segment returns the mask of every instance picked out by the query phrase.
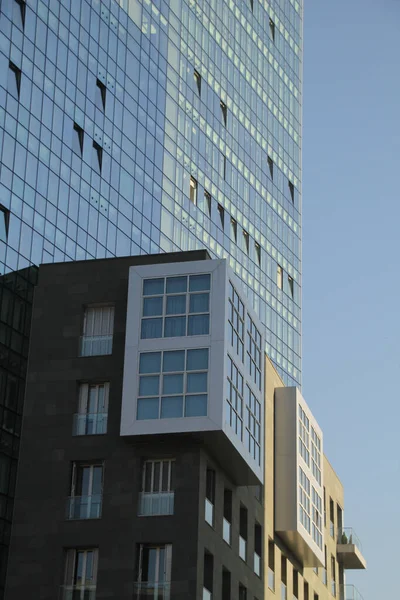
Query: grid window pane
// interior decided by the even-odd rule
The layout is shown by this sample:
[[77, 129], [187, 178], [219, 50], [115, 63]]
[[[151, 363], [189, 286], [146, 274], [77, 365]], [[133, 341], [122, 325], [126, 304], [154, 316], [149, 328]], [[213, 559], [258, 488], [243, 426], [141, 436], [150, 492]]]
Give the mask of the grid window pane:
[[186, 336], [186, 317], [166, 317], [165, 320], [164, 337], [171, 337]]
[[170, 375], [164, 375], [163, 378], [163, 391], [162, 389], [163, 394], [183, 394], [183, 374], [172, 374]]
[[150, 396], [155, 395], [159, 393], [159, 376], [140, 376], [139, 393], [140, 396]]
[[140, 356], [140, 373], [156, 373], [160, 372], [161, 368], [161, 352], [150, 352], [148, 353], [142, 353]]
[[165, 396], [167, 397], [162, 397], [161, 402], [161, 418], [177, 418], [182, 417], [183, 413], [183, 396], [169, 396], [171, 397]]
[[155, 316], [162, 315], [163, 303], [163, 297], [151, 297], [149, 298], [144, 298], [143, 303], [143, 316]]
[[152, 295], [158, 295], [164, 293], [164, 278], [158, 278], [156, 279], [148, 279], [144, 280], [143, 285], [143, 296]]
[[183, 371], [184, 369], [185, 351], [168, 351], [164, 352], [163, 361], [163, 372], [170, 372]]
[[156, 419], [158, 418], [159, 406], [159, 399], [157, 396], [156, 398], [152, 398], [138, 399], [137, 406], [137, 420]]
[[185, 397], [185, 417], [207, 416], [207, 397], [206, 393], [201, 395], [191, 395]]
[[181, 314], [186, 314], [186, 295], [179, 295], [177, 296], [167, 296], [166, 310], [166, 314], [172, 315]]
[[209, 311], [209, 293], [202, 293], [200, 294], [191, 294], [190, 298], [189, 313], [201, 313]]
[[189, 316], [188, 323], [188, 335], [209, 335], [209, 315], [193, 315]]
[[176, 293], [187, 292], [187, 277], [185, 276], [183, 277], [168, 277], [166, 283], [166, 294]]
[[157, 338], [162, 337], [162, 318], [152, 318], [148, 319], [143, 319], [141, 327], [141, 338], [146, 339]]
[[191, 373], [187, 375], [187, 393], [198, 393], [207, 391], [207, 373]]
[[200, 349], [193, 349], [187, 351], [187, 364], [186, 368], [189, 372], [189, 370], [208, 370], [208, 355], [209, 353], [207, 348], [202, 348]]
[[189, 281], [189, 291], [193, 292], [194, 291], [205, 291], [210, 290], [210, 274], [204, 274], [200, 275], [194, 275], [190, 276]]

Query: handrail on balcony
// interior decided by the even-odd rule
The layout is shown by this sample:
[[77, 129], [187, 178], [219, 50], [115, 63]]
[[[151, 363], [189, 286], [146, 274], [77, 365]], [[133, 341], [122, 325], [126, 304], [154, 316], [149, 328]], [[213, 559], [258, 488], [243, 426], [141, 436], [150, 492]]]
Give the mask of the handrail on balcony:
[[135, 582], [134, 585], [134, 600], [170, 600], [171, 596], [171, 582]]
[[105, 434], [107, 431], [107, 420], [108, 416], [107, 413], [75, 413], [73, 421], [73, 435], [77, 436], [84, 435], [92, 435]]
[[110, 355], [112, 352], [113, 335], [98, 335], [94, 336], [80, 336], [80, 356], [91, 356]]
[[339, 587], [339, 600], [363, 600], [362, 596], [354, 585], [350, 584], [341, 584], [337, 587]]
[[90, 496], [72, 496], [67, 499], [67, 513], [66, 518], [69, 520], [97, 519], [101, 517], [102, 499], [102, 494], [95, 494]]
[[65, 585], [61, 587], [61, 599], [64, 600], [95, 600], [96, 596], [96, 585]]
[[169, 515], [174, 514], [174, 491], [168, 492], [141, 492], [139, 496], [139, 516], [146, 516]]
[[338, 529], [337, 543], [343, 545], [352, 544], [356, 546], [362, 554], [362, 548], [361, 543], [353, 528], [349, 527], [343, 527]]

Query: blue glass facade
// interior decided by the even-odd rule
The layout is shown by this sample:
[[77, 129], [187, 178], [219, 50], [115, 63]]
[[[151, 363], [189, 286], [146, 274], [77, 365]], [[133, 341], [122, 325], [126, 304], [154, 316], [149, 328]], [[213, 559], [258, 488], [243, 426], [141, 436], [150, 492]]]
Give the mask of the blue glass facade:
[[230, 265], [245, 285], [250, 300], [266, 327], [267, 352], [287, 384], [301, 384], [301, 128], [302, 27], [302, 1], [293, 0], [103, 0], [0, 0], [0, 275], [40, 263], [205, 248], [215, 257], [229, 259]]

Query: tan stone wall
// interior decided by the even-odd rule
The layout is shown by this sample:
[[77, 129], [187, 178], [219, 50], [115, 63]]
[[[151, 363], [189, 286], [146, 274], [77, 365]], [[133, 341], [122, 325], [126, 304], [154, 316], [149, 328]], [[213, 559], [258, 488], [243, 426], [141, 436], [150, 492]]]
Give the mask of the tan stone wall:
[[[284, 545], [278, 537], [274, 537], [274, 389], [284, 385], [270, 360], [266, 357], [265, 382], [265, 466], [264, 507], [265, 515], [264, 538], [264, 596], [266, 600], [281, 599], [281, 564], [282, 556], [287, 557], [287, 600], [294, 600], [293, 585], [293, 574], [294, 570], [298, 572], [298, 600], [333, 600], [331, 583], [332, 579], [331, 557], [335, 557], [336, 598], [339, 598], [339, 580], [340, 576], [336, 556], [337, 516], [337, 504], [343, 509], [343, 487], [329, 462], [324, 455], [324, 480], [326, 503], [326, 519], [324, 533], [324, 542], [327, 548], [327, 586], [323, 582], [323, 569], [321, 568], [316, 572], [311, 568], [304, 568]], [[268, 585], [269, 564], [268, 549], [269, 540], [274, 540], [275, 570], [275, 591], [271, 590]], [[330, 535], [329, 501], [331, 497], [334, 502], [335, 515], [334, 538]], [[304, 595], [304, 582], [308, 582], [308, 599]]]

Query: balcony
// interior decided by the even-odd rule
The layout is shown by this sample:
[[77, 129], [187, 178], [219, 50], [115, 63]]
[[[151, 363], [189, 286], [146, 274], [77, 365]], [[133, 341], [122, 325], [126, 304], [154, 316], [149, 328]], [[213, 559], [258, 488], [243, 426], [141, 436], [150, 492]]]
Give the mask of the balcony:
[[142, 492], [139, 496], [139, 516], [149, 516], [174, 515], [174, 492], [164, 492], [154, 493]]
[[87, 413], [83, 414], [75, 413], [73, 421], [73, 436], [90, 435], [96, 435], [105, 434], [107, 431], [107, 413]]
[[343, 585], [343, 584], [338, 586], [339, 588], [339, 600], [363, 600], [363, 598], [354, 585]]
[[101, 494], [86, 496], [77, 496], [69, 497], [67, 501], [67, 514], [66, 518], [69, 520], [76, 520], [97, 519], [101, 518], [102, 498]]
[[84, 357], [89, 356], [110, 355], [112, 353], [112, 349], [113, 335], [105, 335], [103, 336], [81, 336], [80, 341], [80, 356]]
[[72, 585], [70, 586], [61, 586], [61, 600], [96, 600], [96, 586], [87, 586]]
[[134, 584], [134, 600], [170, 600], [171, 596], [171, 582], [162, 582], [158, 583], [154, 582], [138, 582]]
[[337, 544], [337, 551], [338, 559], [346, 569], [366, 569], [366, 561], [362, 553], [362, 548], [359, 539], [352, 528], [347, 527], [338, 529]]

